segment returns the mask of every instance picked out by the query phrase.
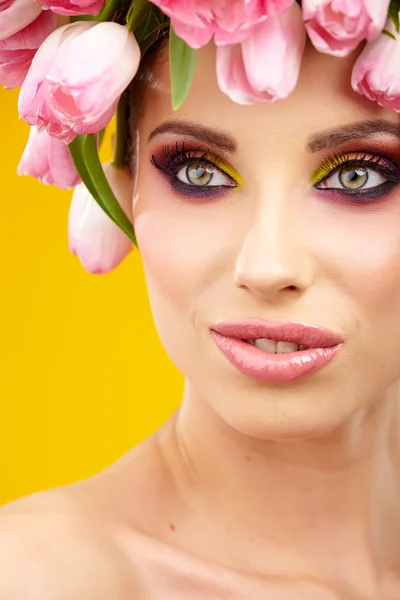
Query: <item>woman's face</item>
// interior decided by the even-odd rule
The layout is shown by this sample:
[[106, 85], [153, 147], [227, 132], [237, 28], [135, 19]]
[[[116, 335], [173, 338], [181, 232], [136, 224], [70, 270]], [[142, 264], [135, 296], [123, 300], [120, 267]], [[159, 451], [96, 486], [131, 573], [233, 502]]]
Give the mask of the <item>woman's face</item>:
[[[345, 422], [355, 412], [381, 399], [400, 376], [400, 148], [397, 115], [357, 95], [349, 86], [354, 56], [338, 60], [307, 49], [300, 80], [294, 93], [281, 103], [238, 106], [220, 92], [216, 83], [214, 47], [206, 47], [199, 52], [195, 79], [186, 102], [176, 113], [171, 110], [168, 61], [160, 60], [154, 68], [154, 85], [149, 91], [139, 133], [137, 194], [134, 209], [134, 226], [145, 271], [154, 318], [162, 342], [171, 359], [190, 382], [192, 393], [211, 405], [224, 420], [239, 431], [259, 438], [282, 439], [303, 438], [324, 433]], [[334, 360], [312, 374], [284, 383], [263, 382], [242, 373], [227, 360], [209, 332], [217, 321], [252, 317], [281, 322], [294, 321], [323, 326], [339, 334], [345, 340]]]

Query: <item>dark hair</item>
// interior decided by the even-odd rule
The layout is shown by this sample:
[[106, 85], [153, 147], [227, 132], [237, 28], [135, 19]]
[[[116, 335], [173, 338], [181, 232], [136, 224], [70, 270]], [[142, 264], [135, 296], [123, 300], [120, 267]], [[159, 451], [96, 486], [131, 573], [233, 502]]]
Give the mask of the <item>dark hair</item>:
[[143, 111], [145, 98], [152, 75], [152, 70], [157, 59], [165, 49], [167, 44], [168, 38], [164, 35], [157, 40], [145, 53], [141, 60], [138, 70], [128, 89], [129, 104], [127, 120], [126, 137], [127, 160], [129, 168], [132, 174], [136, 158], [137, 128]]

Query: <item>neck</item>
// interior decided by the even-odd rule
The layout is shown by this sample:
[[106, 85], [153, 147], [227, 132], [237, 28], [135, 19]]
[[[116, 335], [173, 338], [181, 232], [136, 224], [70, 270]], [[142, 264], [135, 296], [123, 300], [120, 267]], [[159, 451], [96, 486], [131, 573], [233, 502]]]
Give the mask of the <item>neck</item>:
[[367, 566], [388, 564], [399, 551], [400, 515], [395, 505], [400, 506], [400, 474], [399, 470], [400, 440], [399, 406], [397, 389], [389, 390], [372, 404], [352, 416], [350, 420], [326, 435], [299, 441], [273, 441], [250, 438], [233, 429], [187, 383], [183, 405], [173, 421], [175, 442], [173, 468], [180, 471], [177, 480], [186, 482], [179, 494], [194, 510], [207, 510], [207, 517], [221, 530], [233, 532], [232, 546], [244, 549], [246, 560], [252, 553], [244, 541], [251, 539], [251, 547], [262, 560], [261, 544], [273, 551], [277, 571], [281, 566], [287, 571], [289, 563], [300, 570], [311, 567], [325, 572], [333, 566], [351, 572], [357, 560], [356, 573], [360, 576], [361, 563]]

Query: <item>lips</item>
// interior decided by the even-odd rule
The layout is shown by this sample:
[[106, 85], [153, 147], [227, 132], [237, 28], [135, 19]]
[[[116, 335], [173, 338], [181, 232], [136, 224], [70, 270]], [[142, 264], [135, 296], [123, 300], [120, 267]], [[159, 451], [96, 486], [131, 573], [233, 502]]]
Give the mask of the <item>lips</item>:
[[[286, 384], [312, 374], [327, 366], [337, 355], [343, 347], [343, 338], [338, 334], [328, 329], [319, 326], [295, 322], [270, 322], [253, 318], [240, 321], [221, 321], [215, 324], [210, 330], [210, 334], [216, 345], [229, 362], [241, 373], [251, 378], [265, 383]], [[307, 347], [307, 349], [281, 354], [272, 354], [259, 348], [247, 342], [257, 339], [268, 339], [277, 342], [287, 342]]]
[[288, 342], [313, 348], [327, 348], [342, 343], [344, 339], [340, 335], [328, 329], [315, 325], [296, 322], [270, 322], [255, 318], [245, 319], [247, 320], [235, 321], [219, 321], [210, 328], [223, 336], [244, 340], [253, 340], [262, 338], [269, 339], [278, 342]]

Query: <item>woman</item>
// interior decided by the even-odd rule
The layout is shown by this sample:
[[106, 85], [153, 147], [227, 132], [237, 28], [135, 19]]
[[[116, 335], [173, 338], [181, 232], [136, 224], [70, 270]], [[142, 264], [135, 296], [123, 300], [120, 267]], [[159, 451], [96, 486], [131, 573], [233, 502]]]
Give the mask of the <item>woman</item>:
[[195, 76], [187, 98], [177, 113], [171, 109], [168, 49], [163, 44], [143, 70], [148, 74], [139, 120], [132, 119], [132, 138], [136, 140], [131, 178], [122, 170], [113, 185], [120, 199], [129, 193], [133, 206], [133, 227], [144, 265], [154, 319], [164, 347], [187, 381], [181, 407], [160, 430], [107, 470], [79, 484], [25, 498], [2, 508], [0, 520], [0, 598], [5, 600], [56, 599], [220, 599], [394, 600], [400, 597], [400, 432], [398, 395], [400, 338], [400, 159], [398, 114], [354, 93], [349, 82], [359, 48], [341, 59], [319, 53], [308, 43], [297, 86], [284, 101], [243, 106], [231, 101], [221, 90], [212, 66], [216, 60], [213, 43], [199, 49]]

